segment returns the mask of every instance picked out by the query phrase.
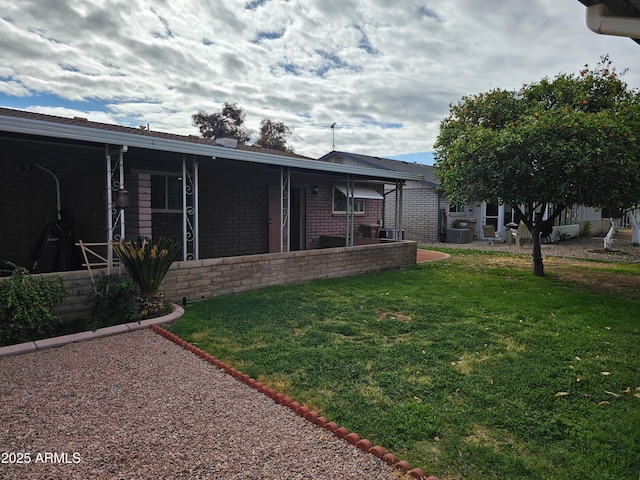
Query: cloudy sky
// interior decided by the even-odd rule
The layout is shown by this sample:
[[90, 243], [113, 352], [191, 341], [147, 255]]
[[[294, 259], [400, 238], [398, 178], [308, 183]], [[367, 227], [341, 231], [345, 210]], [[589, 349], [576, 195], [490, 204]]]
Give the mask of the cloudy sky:
[[[495, 88], [517, 89], [524, 84], [563, 73], [576, 73], [586, 64], [593, 66], [607, 53], [618, 70], [629, 69], [625, 79], [634, 88], [640, 87], [640, 46], [629, 39], [593, 34], [584, 23], [585, 7], [576, 0], [230, 0], [221, 1], [168, 0], [0, 0], [0, 106], [132, 126], [150, 125], [151, 129], [181, 134], [199, 134], [190, 117], [200, 109], [210, 113], [220, 110], [224, 102], [236, 103], [247, 113], [246, 126], [256, 132], [263, 117], [285, 122], [294, 131], [288, 143], [300, 154], [318, 158], [332, 149], [388, 157], [430, 151], [437, 136], [439, 123], [447, 114], [449, 105], [468, 95]], [[428, 154], [405, 158], [428, 162]]]

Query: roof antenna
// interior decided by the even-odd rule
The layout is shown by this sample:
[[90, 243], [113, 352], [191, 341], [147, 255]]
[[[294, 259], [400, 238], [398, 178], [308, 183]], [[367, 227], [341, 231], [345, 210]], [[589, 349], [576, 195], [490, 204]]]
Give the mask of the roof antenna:
[[333, 122], [330, 126], [330, 127], [332, 131], [332, 151], [335, 151], [335, 130], [336, 122]]

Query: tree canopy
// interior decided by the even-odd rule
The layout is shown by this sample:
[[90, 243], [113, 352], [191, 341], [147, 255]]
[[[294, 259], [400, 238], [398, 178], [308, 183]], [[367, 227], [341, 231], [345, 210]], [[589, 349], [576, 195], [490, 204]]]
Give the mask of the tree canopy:
[[276, 150], [286, 151], [290, 150], [286, 145], [288, 136], [291, 134], [291, 129], [282, 122], [277, 122], [267, 118], [261, 120], [261, 128], [260, 137], [256, 143], [258, 145], [265, 148]]
[[244, 126], [245, 114], [242, 109], [235, 104], [225, 103], [222, 109], [215, 113], [209, 114], [203, 111], [199, 111], [192, 116], [194, 126], [198, 126], [202, 136], [206, 138], [231, 138], [235, 139], [242, 144], [246, 144], [250, 138], [248, 130]]
[[[200, 110], [192, 116], [193, 125], [198, 127], [202, 136], [206, 138], [234, 138], [241, 144], [249, 144], [251, 133], [244, 125], [246, 116], [243, 110], [235, 103], [225, 103], [222, 109], [212, 114]], [[293, 151], [286, 144], [291, 131], [283, 122], [278, 122], [265, 117], [261, 122], [260, 135], [255, 145], [274, 150]]]
[[580, 205], [624, 209], [640, 203], [640, 94], [627, 85], [605, 55], [593, 70], [587, 66], [577, 74], [562, 74], [523, 86], [519, 91], [496, 90], [465, 97], [458, 103], [450, 106], [450, 114], [441, 122], [439, 135], [435, 147], [435, 167], [441, 189], [452, 203], [468, 203], [480, 201], [500, 201], [508, 204], [516, 211], [534, 235], [534, 273], [543, 275], [538, 233], [569, 205]]

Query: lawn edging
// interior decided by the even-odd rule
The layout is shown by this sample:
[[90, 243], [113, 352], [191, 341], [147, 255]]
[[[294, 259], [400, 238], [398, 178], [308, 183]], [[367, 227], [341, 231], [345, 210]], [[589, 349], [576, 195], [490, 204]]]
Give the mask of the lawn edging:
[[224, 370], [227, 374], [251, 387], [267, 396], [277, 403], [291, 409], [299, 416], [319, 427], [327, 430], [332, 433], [338, 438], [343, 439], [361, 450], [370, 454], [414, 478], [424, 480], [439, 480], [437, 476], [429, 476], [420, 468], [412, 468], [409, 462], [399, 459], [394, 455], [378, 445], [373, 446], [370, 440], [361, 438], [357, 433], [348, 431], [345, 427], [341, 427], [322, 416], [318, 412], [311, 410], [306, 406], [266, 386], [252, 378], [248, 375], [219, 360], [210, 354], [182, 339], [178, 336], [156, 324], [152, 324], [151, 329], [168, 340], [173, 342], [220, 369]]
[[184, 315], [184, 309], [177, 304], [171, 303], [172, 312], [166, 315], [130, 323], [116, 325], [95, 330], [60, 336], [18, 344], [0, 347], [0, 357], [16, 355], [33, 352], [50, 348], [58, 347], [72, 343], [90, 340], [151, 327], [154, 325], [171, 323], [180, 318]]

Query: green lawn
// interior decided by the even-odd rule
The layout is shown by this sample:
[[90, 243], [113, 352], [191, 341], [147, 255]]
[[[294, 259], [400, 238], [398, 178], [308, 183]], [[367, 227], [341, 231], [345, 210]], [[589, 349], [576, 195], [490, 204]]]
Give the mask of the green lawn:
[[222, 360], [317, 411], [328, 418], [441, 479], [471, 478], [528, 479], [639, 479], [640, 470], [640, 265], [555, 260], [542, 278], [531, 275], [530, 258], [471, 251], [455, 251], [451, 260], [422, 264], [406, 270], [261, 290], [192, 304], [170, 330]]

